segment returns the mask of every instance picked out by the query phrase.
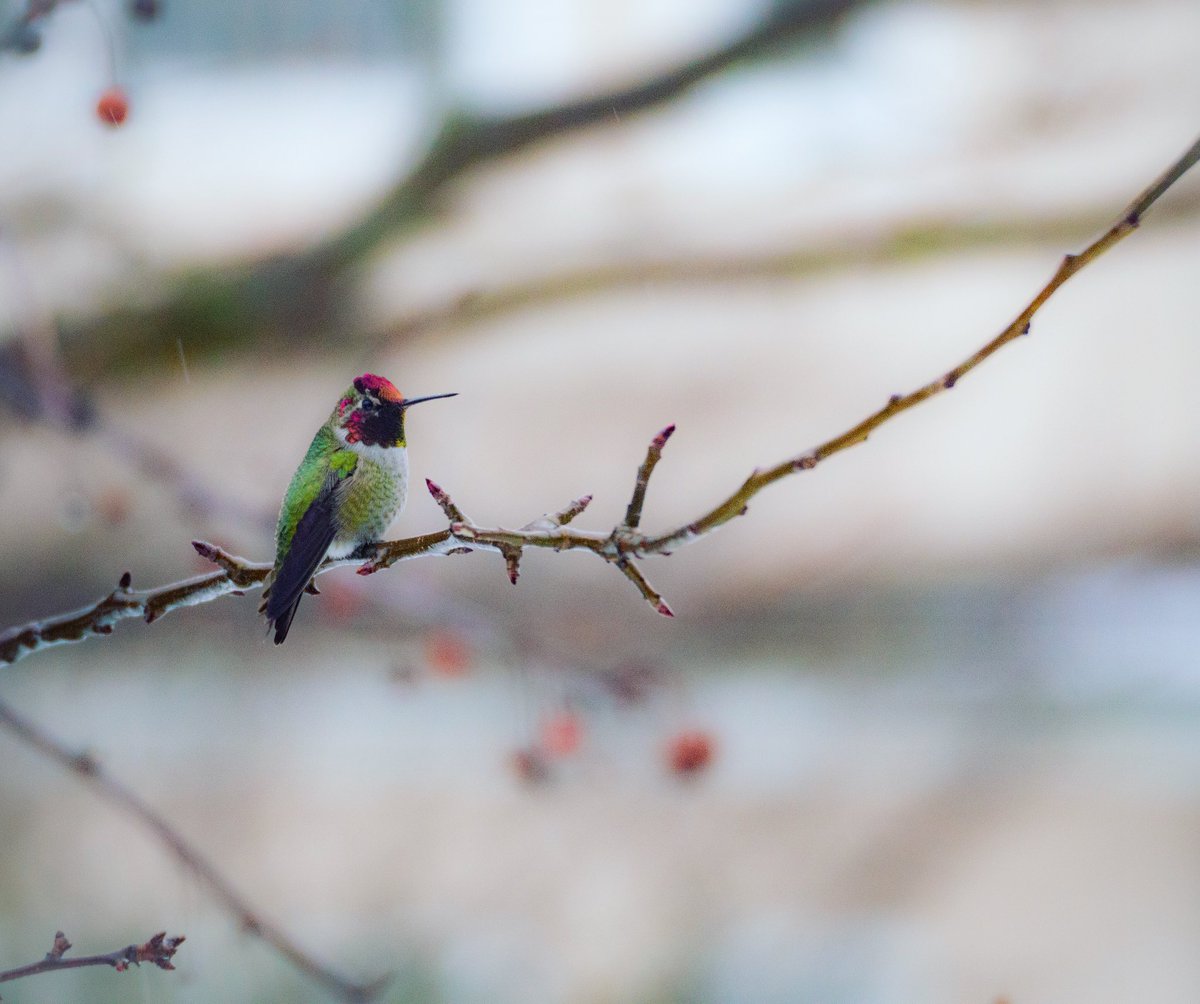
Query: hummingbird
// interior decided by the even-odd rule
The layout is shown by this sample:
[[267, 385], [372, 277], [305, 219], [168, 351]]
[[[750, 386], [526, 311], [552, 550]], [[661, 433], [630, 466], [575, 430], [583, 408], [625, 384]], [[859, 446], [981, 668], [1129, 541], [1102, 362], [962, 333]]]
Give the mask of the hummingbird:
[[317, 568], [327, 556], [345, 557], [380, 536], [406, 503], [408, 467], [404, 422], [406, 409], [418, 403], [457, 395], [452, 393], [405, 399], [389, 380], [373, 374], [362, 374], [340, 398], [326, 423], [317, 431], [284, 496], [277, 524], [275, 565], [266, 580], [260, 610], [274, 629], [274, 644], [281, 644], [286, 638], [298, 606]]

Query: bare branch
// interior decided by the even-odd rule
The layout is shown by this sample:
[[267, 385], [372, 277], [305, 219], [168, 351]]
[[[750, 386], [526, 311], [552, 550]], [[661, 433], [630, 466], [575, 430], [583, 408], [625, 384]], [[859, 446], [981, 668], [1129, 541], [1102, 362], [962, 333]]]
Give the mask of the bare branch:
[[[235, 917], [243, 930], [262, 939], [304, 973], [327, 988], [336, 998], [349, 1002], [371, 1001], [385, 988], [387, 978], [363, 985], [350, 980], [319, 962], [299, 946], [287, 932], [263, 918], [203, 854], [184, 839], [166, 820], [123, 783], [107, 773], [91, 754], [73, 751], [0, 700], [0, 725], [30, 746], [78, 776], [109, 801], [126, 811], [154, 834], [178, 862], [208, 888], [220, 905]], [[170, 969], [169, 961], [182, 938], [162, 940], [162, 934], [143, 945], [88, 959], [62, 960], [61, 955], [71, 946], [66, 942], [55, 960], [47, 959], [30, 967], [12, 971], [16, 976], [0, 974], [0, 981], [57, 968], [70, 968], [82, 965], [110, 964], [120, 969], [129, 964], [151, 961], [163, 968]]]
[[[141, 308], [125, 307], [74, 328], [71, 339], [75, 364], [92, 366], [153, 343], [174, 347], [178, 332], [199, 326], [210, 332], [216, 322], [235, 344], [247, 331], [288, 329], [290, 345], [302, 337], [345, 329], [342, 307], [355, 279], [351, 269], [386, 242], [410, 233], [433, 213], [445, 188], [469, 171], [546, 142], [660, 107], [740, 64], [765, 58], [786, 44], [831, 33], [845, 17], [871, 0], [779, 0], [767, 6], [762, 17], [712, 49], [625, 86], [510, 116], [490, 117], [452, 110], [412, 171], [396, 182], [377, 204], [343, 230], [296, 254], [282, 254], [249, 268], [223, 268], [194, 274], [166, 301]], [[214, 321], [213, 303], [221, 303], [220, 319]]]
[[561, 526], [570, 523], [588, 507], [593, 499], [592, 495], [588, 494], [580, 497], [549, 517], [555, 524]]
[[649, 478], [661, 457], [664, 446], [675, 430], [675, 425], [671, 424], [662, 430], [652, 441], [647, 451], [646, 457], [638, 472], [634, 490], [626, 512], [625, 526], [634, 531], [639, 525]]
[[622, 558], [615, 562], [617, 568], [630, 580], [643, 596], [658, 613], [668, 617], [674, 617], [674, 614], [661, 595], [649, 583], [639, 568], [628, 559]]
[[260, 584], [271, 566], [245, 563], [232, 579], [229, 572], [217, 572], [191, 578], [151, 590], [137, 591], [121, 585], [90, 607], [13, 628], [0, 635], [0, 662], [12, 663], [30, 652], [40, 651], [60, 644], [78, 642], [92, 636], [110, 634], [119, 621], [139, 617], [150, 623], [171, 610], [211, 601], [221, 596]]
[[[1066, 255], [1050, 280], [1001, 332], [962, 362], [911, 393], [893, 395], [883, 406], [847, 430], [801, 454], [752, 472], [737, 490], [705, 514], [681, 527], [651, 536], [638, 532], [647, 485], [673, 427], [663, 430], [650, 444], [622, 523], [606, 534], [569, 528], [566, 524], [586, 508], [590, 495], [516, 530], [482, 527], [469, 520], [441, 487], [428, 481], [429, 490], [450, 522], [448, 530], [364, 546], [354, 557], [325, 561], [317, 573], [360, 561], [359, 574], [372, 574], [403, 559], [492, 549], [504, 556], [510, 580], [515, 583], [521, 554], [526, 547], [588, 551], [616, 566], [658, 612], [671, 617], [671, 610], [632, 562], [653, 555], [667, 555], [745, 513], [750, 500], [761, 490], [790, 475], [813, 468], [832, 455], [866, 441], [870, 433], [898, 415], [947, 390], [1009, 342], [1028, 332], [1035, 314], [1065, 282], [1137, 228], [1143, 215], [1186, 171], [1200, 161], [1199, 139], [1122, 212], [1116, 223], [1080, 253]], [[261, 585], [271, 566], [249, 562], [204, 542], [193, 542], [198, 552], [221, 566], [222, 571], [147, 591], [131, 591], [125, 578], [112, 594], [81, 611], [12, 628], [0, 635], [0, 661], [11, 663], [32, 652], [110, 632], [117, 621], [140, 615], [149, 622], [167, 612]]]
[[[571, 299], [627, 289], [642, 291], [653, 286], [703, 284], [712, 287], [768, 278], [791, 279], [835, 273], [867, 264], [888, 264], [899, 256], [910, 262], [959, 254], [972, 248], [993, 249], [998, 245], [1023, 245], [1071, 242], [1095, 226], [1096, 212], [1075, 210], [1057, 217], [1040, 215], [1002, 220], [965, 220], [923, 217], [898, 221], [882, 232], [857, 236], [839, 233], [795, 246], [729, 254], [642, 258], [564, 268], [554, 265], [539, 274], [521, 279], [451, 291], [444, 299], [420, 306], [371, 335], [371, 344], [379, 350], [395, 341], [436, 329], [464, 326]], [[1200, 213], [1200, 191], [1175, 198], [1172, 220], [1193, 222]]]
[[63, 957], [72, 946], [61, 930], [55, 936], [52, 947], [42, 960], [28, 965], [0, 972], [0, 983], [49, 972], [93, 966], [110, 966], [118, 972], [125, 972], [131, 965], [137, 966], [148, 961], [163, 970], [174, 970], [173, 958], [179, 947], [186, 939], [183, 935], [168, 938], [165, 932], [159, 932], [140, 945], [133, 944], [105, 954], [77, 957], [69, 959]]
[[513, 155], [537, 143], [626, 116], [637, 114], [679, 98], [697, 85], [745, 61], [761, 57], [783, 43], [835, 27], [849, 12], [865, 4], [865, 0], [783, 0], [772, 5], [764, 17], [718, 47], [629, 86], [504, 118], [480, 118], [460, 114], [449, 119], [417, 168], [393, 189], [365, 219], [303, 256], [311, 262], [334, 261], [341, 263], [361, 259], [402, 226], [425, 213], [433, 197], [448, 182], [480, 164]]
[[744, 513], [749, 500], [760, 490], [797, 471], [811, 469], [828, 457], [865, 441], [870, 433], [895, 416], [956, 385], [958, 381], [1005, 345], [1029, 331], [1033, 318], [1049, 298], [1069, 279], [1137, 228], [1143, 215], [1183, 174], [1200, 160], [1200, 141], [1199, 137], [1172, 165], [1126, 208], [1110, 228], [1080, 253], [1066, 255], [1052, 277], [1009, 325], [983, 347], [946, 373], [907, 395], [893, 395], [884, 406], [845, 432], [800, 455], [783, 461], [770, 468], [752, 473], [738, 490], [704, 516], [682, 528], [645, 541], [641, 553], [663, 553], [689, 542]]
[[467, 519], [442, 488], [430, 479], [426, 478], [427, 489], [434, 500], [439, 506], [448, 520], [452, 522], [463, 521]]

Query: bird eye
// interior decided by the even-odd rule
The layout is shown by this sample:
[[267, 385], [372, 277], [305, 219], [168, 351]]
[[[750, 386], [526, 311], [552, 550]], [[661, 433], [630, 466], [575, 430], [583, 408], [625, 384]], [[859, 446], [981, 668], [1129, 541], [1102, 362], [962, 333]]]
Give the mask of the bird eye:
[[361, 406], [365, 411], [372, 411], [377, 407], [377, 403], [370, 397], [364, 397]]

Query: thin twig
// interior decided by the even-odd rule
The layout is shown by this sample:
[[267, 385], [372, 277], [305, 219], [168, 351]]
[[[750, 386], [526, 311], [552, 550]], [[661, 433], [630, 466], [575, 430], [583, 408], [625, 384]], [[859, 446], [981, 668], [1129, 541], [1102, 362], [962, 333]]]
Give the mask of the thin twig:
[[167, 938], [166, 932], [159, 932], [142, 944], [132, 944], [109, 953], [65, 959], [63, 954], [73, 946], [61, 931], [57, 931], [51, 949], [42, 960], [31, 964], [0, 972], [0, 983], [49, 972], [93, 966], [110, 966], [118, 972], [125, 972], [131, 965], [138, 966], [143, 962], [149, 962], [164, 970], [175, 970], [172, 960], [185, 936]]
[[427, 489], [434, 500], [442, 510], [447, 519], [452, 522], [462, 521], [466, 519], [463, 513], [453, 502], [448, 495], [438, 484], [427, 478], [426, 483]]
[[588, 494], [574, 500], [565, 507], [550, 515], [553, 524], [560, 526], [570, 523], [588, 507], [593, 499], [592, 495]]
[[[1028, 332], [1038, 310], [1065, 282], [1135, 230], [1150, 207], [1200, 159], [1200, 138], [1125, 209], [1114, 224], [1082, 252], [1066, 255], [1052, 277], [1007, 327], [967, 359], [913, 392], [893, 395], [886, 404], [846, 431], [801, 454], [751, 473], [736, 491], [698, 519], [659, 535], [644, 535], [637, 530], [647, 485], [668, 436], [667, 429], [652, 441], [637, 478], [624, 522], [606, 533], [573, 529], [565, 525], [587, 505], [584, 499], [516, 530], [482, 527], [470, 522], [442, 488], [430, 482], [429, 489], [451, 523], [447, 530], [360, 548], [360, 574], [371, 574], [399, 561], [423, 556], [456, 554], [479, 549], [496, 551], [504, 556], [510, 579], [515, 582], [519, 558], [525, 547], [588, 551], [617, 567], [659, 613], [670, 615], [670, 609], [631, 562], [653, 555], [666, 555], [744, 514], [751, 499], [769, 485], [800, 471], [810, 470], [831, 456], [867, 440], [869, 434], [898, 415], [947, 390], [1009, 342]], [[209, 544], [194, 542], [198, 552], [220, 565], [223, 571], [143, 592], [131, 592], [125, 579], [117, 590], [91, 607], [69, 614], [12, 628], [0, 635], [0, 662], [12, 663], [32, 652], [110, 632], [117, 621], [139, 615], [150, 621], [172, 610], [213, 600], [220, 596], [260, 586], [271, 566], [246, 561]], [[323, 563], [317, 573], [355, 562], [345, 558]]]
[[627, 558], [622, 558], [614, 562], [616, 566], [634, 585], [651, 606], [655, 608], [658, 613], [668, 617], [675, 617], [673, 612], [663, 598], [644, 576], [639, 567]]
[[171, 971], [176, 968], [172, 961], [179, 947], [186, 939], [183, 935], [168, 938], [165, 932], [159, 932], [140, 945], [132, 944], [108, 953], [67, 959], [63, 956], [72, 946], [62, 931], [57, 931], [51, 950], [38, 962], [0, 972], [0, 983], [49, 972], [93, 966], [110, 966], [118, 972], [124, 972], [131, 966], [140, 966], [144, 962], [149, 962], [161, 969]]
[[1110, 228], [1080, 253], [1066, 255], [1051, 278], [1009, 325], [983, 347], [946, 373], [908, 395], [893, 395], [884, 406], [845, 432], [800, 455], [750, 475], [739, 489], [703, 517], [679, 529], [645, 541], [642, 554], [669, 551], [714, 529], [745, 512], [748, 501], [763, 488], [797, 471], [811, 469], [828, 457], [865, 441], [870, 433], [897, 415], [956, 385], [958, 381], [1005, 345], [1029, 331], [1032, 320], [1038, 311], [1065, 282], [1135, 230], [1144, 214], [1183, 174], [1200, 160], [1200, 142], [1200, 137], [1140, 195], [1131, 202]]
[[631, 530], [636, 530], [639, 525], [649, 479], [661, 457], [664, 446], [675, 430], [675, 425], [671, 424], [662, 430], [651, 442], [648, 448], [646, 457], [638, 472], [633, 493], [627, 508], [624, 525]]
[[[194, 875], [237, 920], [243, 930], [262, 939], [304, 973], [325, 987], [340, 1000], [354, 1002], [372, 1001], [386, 986], [387, 978], [364, 984], [354, 982], [319, 962], [301, 947], [280, 927], [265, 920], [202, 853], [189, 843], [157, 812], [128, 787], [107, 773], [91, 754], [71, 750], [28, 719], [14, 711], [7, 703], [0, 701], [0, 725], [30, 746], [77, 775], [111, 802], [121, 807], [153, 833], [179, 863]], [[59, 967], [84, 964], [78, 959]]]

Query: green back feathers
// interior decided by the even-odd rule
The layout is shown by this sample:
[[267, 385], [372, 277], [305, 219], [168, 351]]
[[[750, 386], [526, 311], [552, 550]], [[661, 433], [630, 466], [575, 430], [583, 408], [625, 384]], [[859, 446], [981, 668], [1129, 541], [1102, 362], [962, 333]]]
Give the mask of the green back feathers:
[[283, 550], [289, 547], [298, 525], [304, 514], [321, 493], [330, 478], [340, 481], [351, 475], [357, 466], [358, 456], [352, 451], [343, 448], [328, 424], [319, 429], [292, 480], [283, 501], [276, 530], [276, 548]]

